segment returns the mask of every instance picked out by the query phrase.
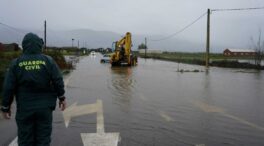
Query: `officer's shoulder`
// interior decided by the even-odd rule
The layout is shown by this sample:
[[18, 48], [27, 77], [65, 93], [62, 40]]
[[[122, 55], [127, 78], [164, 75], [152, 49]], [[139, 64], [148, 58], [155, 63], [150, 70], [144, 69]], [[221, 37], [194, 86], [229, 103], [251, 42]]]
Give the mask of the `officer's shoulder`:
[[41, 54], [42, 56], [48, 59], [51, 59], [52, 61], [52, 57], [48, 55], [44, 54]]
[[11, 70], [15, 69], [18, 64], [18, 58], [13, 58], [15, 59], [12, 59], [8, 67], [7, 68], [7, 72], [9, 69], [13, 69]]
[[19, 57], [17, 58], [15, 58], [11, 60], [10, 65], [10, 66], [14, 66], [18, 63], [19, 59]]
[[44, 54], [41, 55], [49, 62], [52, 63], [54, 62], [54, 60], [51, 56]]

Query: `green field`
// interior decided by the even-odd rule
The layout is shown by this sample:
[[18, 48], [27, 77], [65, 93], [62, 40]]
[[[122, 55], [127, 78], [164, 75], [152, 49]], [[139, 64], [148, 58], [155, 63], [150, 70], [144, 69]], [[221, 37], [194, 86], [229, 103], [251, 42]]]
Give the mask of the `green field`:
[[[139, 54], [140, 57], [145, 58], [150, 58], [164, 60], [177, 62], [191, 64], [201, 65], [205, 65], [205, 53], [194, 53], [176, 52], [165, 52], [161, 53], [147, 53], [146, 57], [145, 54]], [[239, 56], [229, 57], [222, 55], [224, 54], [216, 53], [211, 53], [210, 56], [210, 66], [227, 67], [232, 68], [236, 68], [259, 69], [255, 65], [247, 63], [241, 63], [237, 60], [254, 60], [254, 57], [244, 56]], [[263, 66], [260, 69], [264, 70]]]

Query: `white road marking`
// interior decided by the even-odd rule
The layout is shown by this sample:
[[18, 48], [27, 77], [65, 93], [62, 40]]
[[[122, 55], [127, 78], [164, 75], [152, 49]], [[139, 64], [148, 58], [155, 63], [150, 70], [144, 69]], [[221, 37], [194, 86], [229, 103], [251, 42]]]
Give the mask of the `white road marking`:
[[103, 109], [102, 100], [97, 100], [97, 133], [101, 134], [105, 132], [104, 128], [104, 124]]
[[11, 146], [18, 146], [17, 137], [8, 145]]
[[[164, 120], [168, 122], [171, 122], [176, 121], [174, 119], [165, 112], [160, 110], [156, 110], [156, 113], [161, 116]], [[139, 98], [144, 101], [148, 101], [148, 100], [143, 94], [139, 94]]]
[[207, 146], [204, 144], [197, 144], [194, 146]]
[[224, 113], [225, 112], [224, 109], [211, 105], [208, 104], [200, 101], [192, 101], [193, 104], [201, 109], [205, 112], [209, 112]]
[[96, 133], [81, 133], [81, 136], [84, 146], [117, 146], [120, 139], [119, 140], [120, 136], [119, 138], [119, 133], [100, 133], [102, 134]]
[[81, 133], [81, 136], [84, 146], [117, 146], [119, 141], [120, 141], [120, 134], [118, 133], [105, 133], [104, 124], [103, 109], [102, 105], [102, 101], [101, 100], [97, 100], [96, 107], [95, 107], [97, 114], [97, 133]]
[[147, 101], [147, 99], [144, 95], [140, 94], [139, 93], [139, 98], [143, 100], [143, 101]]
[[158, 111], [159, 114], [165, 121], [169, 122], [171, 122], [176, 121], [166, 113], [163, 111]]
[[[120, 133], [105, 133], [104, 124], [103, 109], [102, 100], [96, 100], [98, 101], [94, 104], [90, 104], [82, 105], [77, 106], [77, 102], [76, 102], [67, 108], [63, 111], [63, 115], [65, 122], [66, 127], [68, 127], [70, 122], [71, 118], [79, 116], [93, 113], [97, 113], [97, 125], [96, 130], [97, 128], [97, 133], [81, 133], [81, 136], [84, 146], [117, 146], [119, 141], [121, 140], [120, 135]], [[11, 146], [18, 146], [17, 141], [17, 137], [8, 145]]]
[[[156, 113], [161, 116], [164, 120], [168, 122], [172, 122], [175, 121], [173, 118], [163, 111], [159, 110], [156, 110]], [[143, 94], [139, 94], [139, 98], [144, 101], [148, 101], [148, 100]]]
[[65, 111], [63, 111], [63, 115], [65, 122], [66, 127], [68, 127], [70, 122], [71, 118], [79, 116], [93, 113], [97, 113], [97, 126], [96, 124], [97, 133], [81, 133], [81, 136], [84, 146], [117, 146], [120, 139], [119, 133], [105, 133], [104, 124], [103, 109], [102, 100], [97, 100], [97, 102], [93, 104], [79, 105], [77, 107], [77, 103], [72, 104], [71, 106], [65, 109]]
[[249, 126], [259, 130], [264, 130], [264, 128], [255, 124], [240, 118], [227, 113], [224, 109], [214, 106], [208, 104], [200, 101], [196, 101], [192, 102], [193, 104], [201, 109], [205, 112], [212, 112], [219, 113], [224, 116], [232, 119], [237, 121], [241, 123]]
[[239, 121], [239, 122], [254, 128], [259, 130], [263, 130], [264, 132], [264, 128], [262, 127], [247, 121], [238, 117], [228, 114], [224, 113], [223, 115], [229, 118]]
[[77, 102], [74, 103], [70, 106], [65, 109], [62, 113], [63, 113], [64, 120], [65, 122], [65, 126], [68, 127], [69, 123], [71, 119], [71, 118], [83, 115], [94, 113], [98, 112], [97, 111], [98, 106], [96, 102], [96, 104], [91, 104], [81, 105], [77, 106]]

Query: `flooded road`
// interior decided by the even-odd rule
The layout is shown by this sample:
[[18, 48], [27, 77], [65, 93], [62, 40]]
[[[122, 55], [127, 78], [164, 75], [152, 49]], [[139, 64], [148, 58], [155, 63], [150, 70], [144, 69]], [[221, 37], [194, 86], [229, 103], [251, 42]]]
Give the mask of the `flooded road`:
[[[96, 103], [98, 99], [102, 101], [104, 124], [104, 129], [105, 133], [119, 132], [121, 139], [119, 146], [220, 146], [224, 145], [243, 146], [264, 146], [264, 72], [256, 72], [252, 70], [247, 71], [234, 69], [210, 68], [210, 72], [187, 72], [183, 73], [177, 72], [178, 69], [191, 70], [195, 69], [204, 71], [204, 67], [191, 65], [185, 65], [172, 62], [161, 61], [149, 59], [148, 60], [140, 59], [138, 66], [132, 67], [118, 67], [112, 68], [110, 64], [100, 64], [101, 55], [97, 53], [96, 57], [85, 57], [81, 59], [76, 68], [65, 80], [66, 85], [66, 95], [68, 98], [68, 106], [72, 107], [74, 103], [78, 106]], [[66, 129], [62, 113], [58, 110], [54, 112], [52, 145], [61, 146], [82, 146], [83, 144], [80, 133], [96, 133], [98, 129], [97, 115], [95, 113], [72, 117]], [[11, 133], [12, 137], [6, 138], [5, 134], [1, 134], [1, 141], [0, 145], [9, 143], [16, 136], [13, 129]], [[1, 123], [7, 123], [6, 121], [0, 120]], [[7, 127], [1, 124], [0, 128]], [[88, 111], [78, 111], [81, 112], [90, 112]]]
[[[186, 65], [170, 62], [147, 59], [149, 60], [139, 59], [138, 66], [129, 68], [127, 67], [119, 67], [111, 68], [110, 64], [100, 64], [101, 54], [94, 57], [86, 57], [81, 59], [76, 69], [71, 74], [67, 88], [67, 97], [69, 97], [69, 105], [74, 102], [78, 102], [79, 105], [95, 103], [97, 99], [101, 99], [103, 103], [104, 119], [106, 132], [120, 132], [121, 139], [120, 146], [185, 146], [203, 145], [210, 146], [231, 145], [260, 146], [264, 145], [264, 79], [264, 72], [256, 73], [251, 71], [245, 72], [241, 70], [214, 68], [210, 68], [210, 72], [186, 73], [176, 72], [178, 68], [194, 70], [192, 69], [204, 70], [204, 67], [198, 66]], [[59, 142], [55, 138], [52, 143], [71, 145], [82, 145], [81, 139], [79, 133], [91, 133], [96, 132], [96, 116], [93, 114], [73, 118], [67, 130], [55, 122], [61, 123], [61, 118], [55, 118], [54, 131], [54, 135], [58, 134], [67, 136], [67, 142]], [[60, 129], [64, 129], [63, 135]]]

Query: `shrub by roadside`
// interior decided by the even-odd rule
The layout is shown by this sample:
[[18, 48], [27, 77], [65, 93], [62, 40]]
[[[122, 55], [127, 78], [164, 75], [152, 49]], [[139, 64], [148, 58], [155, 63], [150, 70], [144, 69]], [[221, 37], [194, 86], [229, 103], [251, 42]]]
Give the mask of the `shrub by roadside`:
[[43, 53], [45, 54], [52, 57], [58, 65], [61, 70], [68, 70], [73, 69], [73, 64], [66, 61], [66, 60], [62, 53], [58, 51], [50, 51]]

